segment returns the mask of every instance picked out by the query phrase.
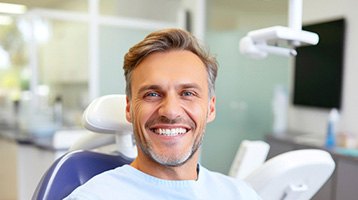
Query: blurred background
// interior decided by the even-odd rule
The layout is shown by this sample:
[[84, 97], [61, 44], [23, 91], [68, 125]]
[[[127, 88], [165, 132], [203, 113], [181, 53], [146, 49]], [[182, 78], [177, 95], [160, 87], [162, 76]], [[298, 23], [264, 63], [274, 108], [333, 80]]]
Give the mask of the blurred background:
[[[65, 139], [55, 140], [54, 135], [60, 131], [80, 136], [83, 132], [81, 121], [81, 115], [88, 103], [96, 97], [107, 94], [124, 93], [125, 85], [122, 68], [123, 57], [129, 48], [149, 33], [160, 28], [179, 27], [189, 30], [201, 40], [217, 58], [220, 65], [216, 88], [217, 102], [217, 119], [208, 125], [207, 131], [202, 150], [201, 163], [210, 169], [227, 174], [242, 139], [261, 140], [272, 131], [273, 118], [272, 105], [275, 90], [280, 87], [290, 99], [293, 71], [293, 58], [272, 55], [263, 60], [253, 60], [239, 53], [239, 41], [248, 31], [276, 25], [287, 26], [288, 10], [288, 1], [284, 0], [118, 0], [0, 0], [0, 199], [29, 199], [43, 173], [57, 157], [63, 154], [74, 139]], [[352, 9], [357, 3], [352, 0], [309, 1], [304, 0], [303, 9], [304, 24], [339, 17], [348, 18], [350, 24], [347, 40], [357, 31], [357, 15]], [[345, 60], [346, 64], [341, 129], [353, 134], [358, 133], [358, 126], [353, 119], [358, 113], [358, 100], [354, 78], [358, 72], [352, 67], [355, 63], [352, 53], [358, 47], [356, 43], [347, 45]], [[327, 109], [300, 107], [289, 104], [288, 109], [287, 129], [321, 136], [325, 134]], [[341, 5], [340, 9], [336, 9], [337, 4]]]

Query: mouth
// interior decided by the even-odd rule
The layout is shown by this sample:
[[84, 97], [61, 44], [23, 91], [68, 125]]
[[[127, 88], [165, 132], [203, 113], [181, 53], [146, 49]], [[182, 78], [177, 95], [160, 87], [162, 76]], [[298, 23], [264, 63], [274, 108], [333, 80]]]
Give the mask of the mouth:
[[158, 135], [168, 136], [172, 137], [174, 136], [183, 135], [187, 133], [189, 131], [190, 131], [189, 129], [181, 127], [177, 127], [179, 128], [151, 128], [150, 130], [154, 133]]

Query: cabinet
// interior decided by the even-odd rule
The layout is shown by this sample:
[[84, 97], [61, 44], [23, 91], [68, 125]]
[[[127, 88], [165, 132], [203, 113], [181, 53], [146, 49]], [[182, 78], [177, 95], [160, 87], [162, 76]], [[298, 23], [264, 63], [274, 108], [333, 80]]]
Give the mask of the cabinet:
[[18, 199], [17, 196], [17, 170], [16, 172], [17, 160], [16, 161], [17, 148], [16, 143], [12, 141], [5, 140], [0, 137], [0, 158], [1, 162], [0, 169], [0, 199]]
[[338, 159], [338, 163], [336, 177], [337, 177], [336, 184], [336, 195], [335, 195], [337, 200], [353, 200], [358, 198], [358, 162], [357, 160], [353, 160], [342, 158]]
[[[336, 163], [336, 168], [333, 174], [330, 178], [319, 191], [311, 200], [356, 200], [358, 196], [358, 157], [340, 154], [334, 151], [329, 151]], [[281, 137], [270, 135], [266, 135], [265, 141], [270, 144], [270, 149], [268, 159], [282, 153], [289, 151], [301, 149], [314, 148], [319, 149], [323, 149], [323, 147], [319, 145], [314, 145], [296, 141], [295, 137], [288, 135]]]
[[32, 196], [42, 176], [57, 158], [65, 153], [64, 151], [37, 144], [32, 144], [28, 141], [23, 142], [23, 143], [11, 138], [4, 137], [1, 128], [0, 131], [0, 158], [1, 162], [0, 169], [0, 200], [25, 199], [31, 199]]

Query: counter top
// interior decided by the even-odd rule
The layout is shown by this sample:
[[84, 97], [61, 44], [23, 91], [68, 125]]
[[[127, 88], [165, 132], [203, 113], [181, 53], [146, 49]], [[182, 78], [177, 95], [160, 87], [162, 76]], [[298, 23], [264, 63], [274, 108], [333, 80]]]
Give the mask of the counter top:
[[7, 128], [8, 127], [0, 127], [0, 138], [13, 141], [21, 145], [32, 145], [38, 148], [49, 151], [67, 151], [68, 149], [69, 148], [59, 147], [55, 146], [53, 140], [54, 142], [54, 137], [55, 131], [52, 135], [37, 136], [28, 132], [25, 132], [20, 130]]
[[325, 150], [336, 156], [340, 158], [354, 160], [354, 161], [358, 161], [358, 149], [354, 148], [347, 148], [337, 147], [330, 149], [329, 149], [324, 146], [325, 142], [325, 136], [315, 135], [290, 131], [286, 133], [281, 135], [277, 135], [271, 134], [266, 135], [266, 139], [269, 140], [278, 140], [289, 144], [303, 146], [306, 148], [316, 148]]
[[34, 142], [33, 141], [33, 137], [29, 134], [17, 129], [3, 126], [0, 126], [0, 137], [4, 139], [12, 140], [22, 144], [26, 144]]

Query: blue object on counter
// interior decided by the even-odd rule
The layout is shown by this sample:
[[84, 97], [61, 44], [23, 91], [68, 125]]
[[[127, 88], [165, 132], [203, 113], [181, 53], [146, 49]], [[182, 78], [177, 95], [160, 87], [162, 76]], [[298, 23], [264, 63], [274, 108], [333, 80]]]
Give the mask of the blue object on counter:
[[325, 146], [326, 148], [331, 149], [335, 148], [336, 144], [335, 138], [334, 127], [333, 123], [328, 123], [328, 128], [326, 137]]
[[329, 149], [332, 149], [336, 147], [336, 127], [340, 117], [337, 109], [333, 108], [330, 112], [329, 114], [328, 121], [327, 133], [326, 136], [325, 147]]

